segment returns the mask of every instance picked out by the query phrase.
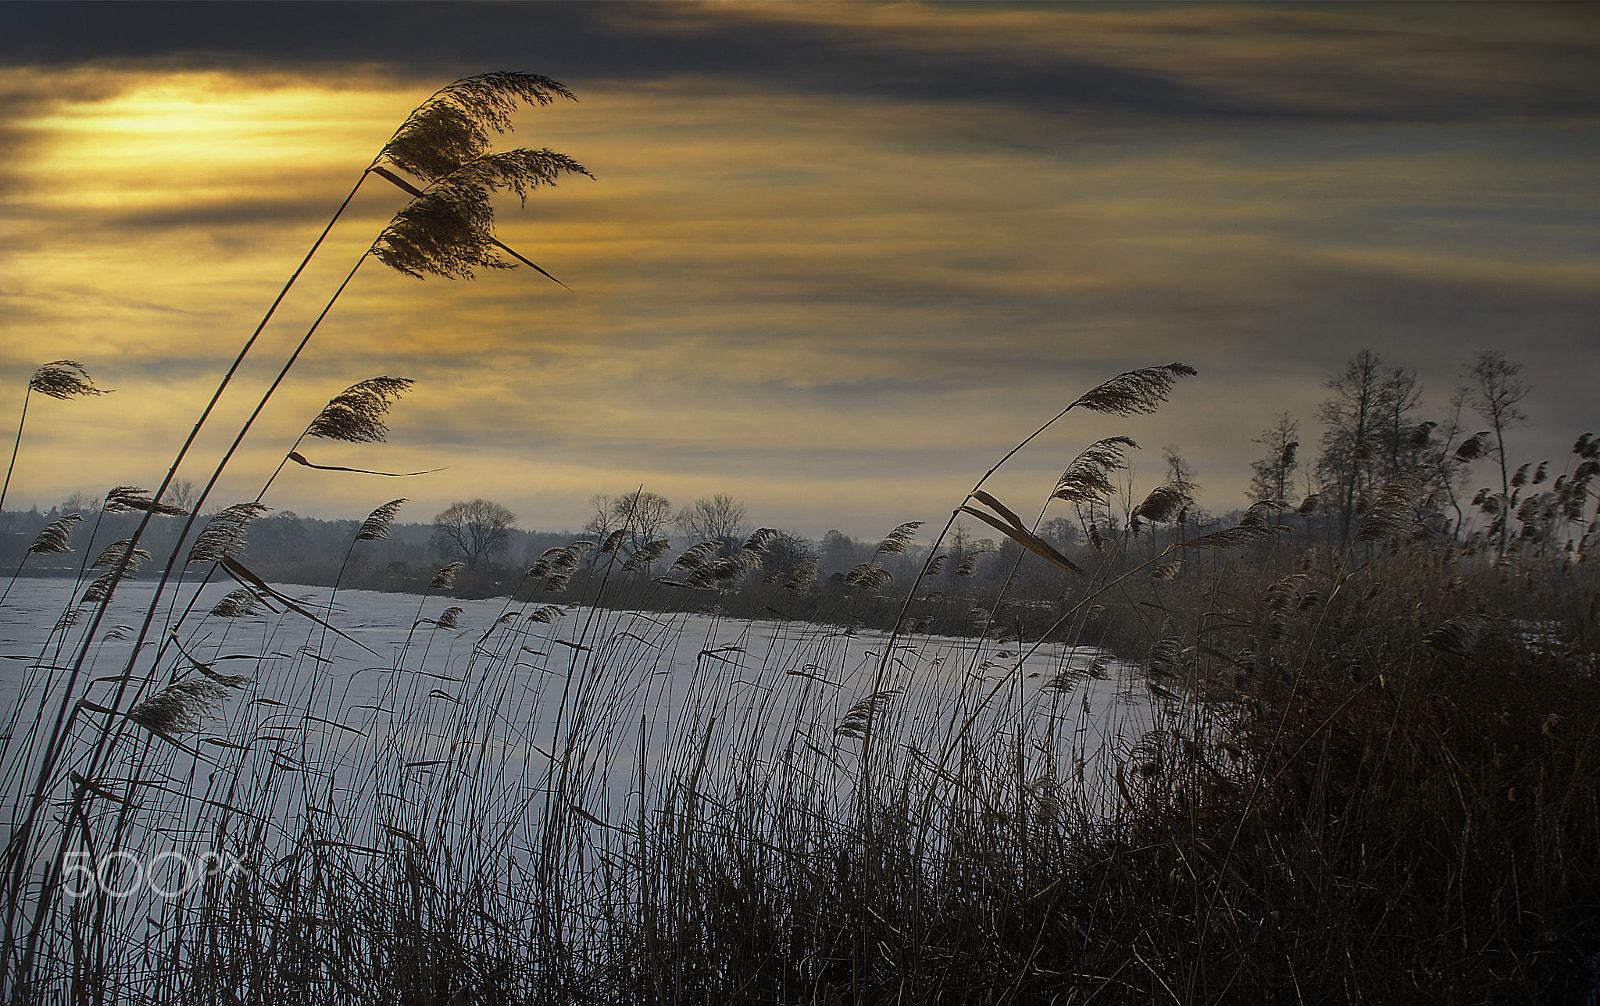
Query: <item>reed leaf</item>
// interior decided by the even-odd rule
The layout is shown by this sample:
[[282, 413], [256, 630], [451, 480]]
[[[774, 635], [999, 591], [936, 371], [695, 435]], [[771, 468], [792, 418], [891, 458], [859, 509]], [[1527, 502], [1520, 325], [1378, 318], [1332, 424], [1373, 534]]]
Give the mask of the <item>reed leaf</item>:
[[325, 471], [340, 471], [389, 477], [412, 477], [439, 472], [446, 469], [443, 468], [406, 473], [396, 473], [339, 466], [321, 465], [310, 462], [305, 456], [292, 450], [287, 456], [287, 460], [307, 468]]
[[986, 492], [975, 490], [969, 497], [991, 508], [995, 513], [989, 513], [964, 504], [959, 510], [981, 520], [1005, 534], [1029, 550], [1057, 566], [1080, 575], [1088, 575], [1085, 571], [1063, 555], [1048, 542], [1034, 534], [1024, 526], [1018, 516], [994, 497]]
[[233, 558], [225, 556], [219, 561], [224, 571], [243, 586], [252, 588], [263, 598], [270, 597], [291, 610], [376, 656], [382, 656], [377, 651], [333, 626], [304, 607], [301, 603], [273, 588], [258, 576]]

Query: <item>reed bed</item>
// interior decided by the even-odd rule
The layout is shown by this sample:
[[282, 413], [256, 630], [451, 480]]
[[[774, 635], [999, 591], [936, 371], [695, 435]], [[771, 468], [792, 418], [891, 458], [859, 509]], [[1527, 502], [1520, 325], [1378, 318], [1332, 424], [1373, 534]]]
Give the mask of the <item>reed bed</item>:
[[[724, 590], [766, 591], [766, 620], [675, 611], [710, 550], [635, 565], [603, 544], [579, 542], [532, 569], [511, 598], [453, 604], [445, 572], [407, 626], [352, 623], [336, 590], [323, 598], [197, 583], [124, 717], [102, 715], [121, 675], [91, 676], [81, 693], [63, 697], [59, 662], [88, 630], [61, 618], [23, 679], [4, 753], [11, 778], [36, 775], [53, 710], [72, 698], [48, 816], [26, 849], [15, 842], [25, 801], [12, 802], [12, 1001], [798, 1002], [1578, 1000], [1596, 944], [1597, 615], [1592, 567], [1567, 555], [1496, 558], [1444, 541], [1360, 541], [1343, 550], [1289, 550], [1247, 522], [1207, 542], [1143, 554], [1129, 537], [1078, 558], [1052, 632], [1016, 638], [997, 600], [991, 624], [967, 638], [861, 630], [781, 617], [814, 586], [701, 575]], [[107, 850], [140, 850], [75, 897], [52, 864], [106, 861]], [[1127, 610], [1120, 654], [1074, 644], [1074, 635]], [[179, 866], [222, 853], [231, 863], [175, 897]], [[582, 562], [592, 562], [584, 604], [548, 603]], [[123, 668], [130, 640], [106, 637], [89, 667]], [[137, 891], [118, 893], [150, 849], [170, 854]], [[904, 625], [919, 614], [914, 591], [902, 596]], [[76, 602], [95, 582], [87, 568], [72, 591]]]

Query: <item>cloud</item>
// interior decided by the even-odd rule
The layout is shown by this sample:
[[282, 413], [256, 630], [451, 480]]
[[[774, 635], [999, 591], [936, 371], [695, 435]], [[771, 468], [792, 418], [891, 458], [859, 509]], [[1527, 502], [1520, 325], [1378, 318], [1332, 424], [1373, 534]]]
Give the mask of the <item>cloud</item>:
[[974, 102], [1063, 115], [1094, 115], [1109, 119], [1434, 121], [1593, 114], [1600, 108], [1595, 66], [1596, 22], [1583, 11], [1547, 6], [1509, 10], [1455, 5], [1424, 12], [1388, 7], [1135, 6], [1116, 8], [976, 6], [933, 4], [557, 4], [417, 3], [383, 5], [331, 3], [76, 5], [13, 3], [0, 60], [15, 65], [69, 65], [93, 61], [139, 60], [213, 68], [257, 60], [262, 67], [372, 65], [410, 76], [461, 75], [492, 67], [533, 67], [582, 87], [706, 74], [789, 91], [939, 103]]
[[[464, 283], [412, 280], [367, 263], [274, 398], [235, 465], [242, 499], [332, 393], [379, 373], [419, 380], [396, 411], [387, 446], [317, 445], [317, 463], [450, 472], [405, 486], [422, 511], [468, 495], [500, 497], [535, 527], [578, 527], [588, 495], [648, 485], [677, 499], [734, 491], [767, 523], [868, 535], [948, 506], [1003, 450], [1088, 387], [1125, 368], [1181, 360], [1202, 369], [1163, 412], [1126, 428], [1148, 448], [1140, 470], [1155, 474], [1167, 443], [1197, 464], [1215, 510], [1237, 500], [1260, 429], [1286, 409], [1310, 428], [1325, 376], [1364, 346], [1422, 373], [1430, 409], [1441, 405], [1462, 361], [1491, 346], [1526, 360], [1550, 425], [1580, 418], [1589, 394], [1570, 377], [1596, 366], [1594, 127], [1563, 88], [1577, 79], [1553, 14], [1507, 28], [1505, 53], [1484, 55], [1497, 21], [1485, 14], [1456, 23], [1361, 9], [824, 7], [796, 6], [466, 7], [461, 19], [542, 10], [577, 33], [583, 101], [525, 115], [511, 141], [570, 152], [597, 173], [500, 209], [500, 236], [573, 287], [571, 294], [522, 268]], [[21, 499], [104, 489], [75, 480], [148, 482], [331, 211], [404, 114], [434, 86], [393, 67], [333, 66], [337, 44], [271, 32], [245, 42], [273, 71], [134, 65], [0, 70], [0, 84], [28, 96], [0, 125], [25, 139], [0, 180], [0, 362], [17, 375], [52, 357], [80, 358], [127, 403], [127, 423], [56, 410], [61, 425], [40, 424]], [[237, 423], [403, 196], [368, 185], [266, 333], [217, 424]], [[400, 490], [368, 478], [296, 471], [274, 489], [276, 503], [308, 513], [362, 514]], [[1076, 421], [1016, 461], [1001, 483], [1007, 500], [1037, 497], [1081, 443], [1125, 428]], [[445, 7], [334, 7], [325, 17], [372, 21], [346, 54], [363, 60]], [[196, 21], [161, 45], [167, 59], [223, 43], [228, 11], [194, 7]], [[435, 50], [456, 53], [461, 25], [440, 25]], [[52, 43], [59, 58], [116, 40]]]

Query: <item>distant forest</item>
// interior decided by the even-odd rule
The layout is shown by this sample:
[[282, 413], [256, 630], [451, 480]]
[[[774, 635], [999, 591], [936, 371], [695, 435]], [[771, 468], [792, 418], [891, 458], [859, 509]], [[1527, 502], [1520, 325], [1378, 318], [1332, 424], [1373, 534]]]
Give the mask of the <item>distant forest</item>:
[[[636, 593], [612, 596], [620, 605], [804, 618], [886, 627], [926, 563], [918, 598], [938, 601], [931, 631], [965, 633], [965, 614], [1004, 595], [1014, 599], [1016, 631], [1026, 634], [1029, 622], [1049, 622], [1076, 584], [1060, 567], [1025, 549], [1016, 537], [984, 537], [987, 525], [963, 518], [944, 539], [937, 559], [915, 541], [917, 524], [885, 530], [885, 539], [856, 539], [834, 529], [818, 541], [760, 525], [742, 501], [721, 493], [680, 508], [644, 489], [626, 495], [592, 497], [592, 517], [577, 531], [525, 530], [509, 507], [483, 498], [455, 502], [427, 523], [396, 523], [403, 499], [382, 506], [366, 521], [317, 519], [245, 505], [205, 508], [186, 542], [177, 542], [185, 518], [157, 515], [140, 540], [149, 554], [187, 556], [195, 538], [230, 521], [228, 553], [264, 580], [304, 585], [566, 603], [593, 594], [589, 587], [622, 565], [649, 573]], [[1147, 562], [1168, 546], [1231, 528], [1250, 531], [1271, 524], [1271, 549], [1289, 556], [1315, 546], [1343, 547], [1368, 511], [1403, 489], [1419, 534], [1494, 554], [1564, 552], [1581, 556], [1597, 532], [1584, 513], [1600, 469], [1600, 440], [1582, 434], [1565, 459], [1532, 461], [1507, 457], [1504, 433], [1526, 418], [1520, 407], [1530, 392], [1517, 365], [1492, 352], [1463, 367], [1464, 382], [1434, 419], [1423, 416], [1417, 376], [1363, 350], [1333, 379], [1316, 415], [1323, 425], [1316, 454], [1302, 461], [1299, 419], [1282, 413], [1260, 434], [1248, 509], [1213, 516], [1195, 503], [1200, 477], [1174, 447], [1163, 450], [1166, 470], [1155, 488], [1116, 480], [1128, 440], [1116, 436], [1088, 446], [1068, 467], [1054, 496], [1063, 502], [1031, 535], [1083, 566]], [[133, 534], [142, 514], [121, 507], [115, 490], [112, 506], [78, 494], [49, 509], [0, 513], [0, 564], [28, 576], [97, 576], [106, 551]], [[194, 508], [194, 486], [179, 481], [162, 501], [177, 511]], [[700, 566], [721, 560], [724, 574], [711, 581], [693, 575]], [[1070, 485], [1085, 472], [1098, 473], [1084, 493]], [[207, 575], [212, 563], [195, 560], [186, 575]], [[156, 563], [146, 561], [137, 577], [160, 576]]]

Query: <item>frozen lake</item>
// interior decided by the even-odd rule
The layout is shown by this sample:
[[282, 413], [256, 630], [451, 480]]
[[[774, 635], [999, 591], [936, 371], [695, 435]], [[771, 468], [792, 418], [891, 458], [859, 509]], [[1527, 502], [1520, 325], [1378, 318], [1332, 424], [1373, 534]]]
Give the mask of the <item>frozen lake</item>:
[[[1091, 812], [1108, 801], [1112, 774], [1157, 715], [1138, 676], [1090, 650], [989, 639], [902, 635], [888, 654], [889, 634], [798, 622], [429, 597], [279, 584], [273, 587], [327, 626], [270, 598], [246, 616], [208, 614], [234, 584], [168, 591], [135, 658], [133, 648], [155, 592], [149, 580], [122, 583], [91, 646], [80, 645], [90, 614], [69, 625], [61, 618], [83, 587], [68, 580], [19, 580], [0, 611], [0, 698], [10, 715], [4, 738], [5, 816], [16, 827], [56, 713], [66, 713], [67, 738], [49, 790], [59, 807], [74, 785], [99, 842], [148, 857], [173, 850], [192, 856], [223, 848], [263, 871], [310, 843], [375, 854], [406, 847], [522, 862], [551, 849], [551, 811], [558, 811], [560, 855], [577, 864], [643, 818], [690, 800], [763, 814], [775, 807], [847, 808], [861, 782], [862, 735], [871, 716], [873, 779], [915, 784], [944, 802], [1003, 807], [1029, 800]], [[197, 721], [159, 737], [125, 715], [176, 681], [198, 680], [200, 666], [232, 682]], [[59, 849], [36, 841], [35, 861]], [[130, 898], [126, 912], [151, 910]]]

